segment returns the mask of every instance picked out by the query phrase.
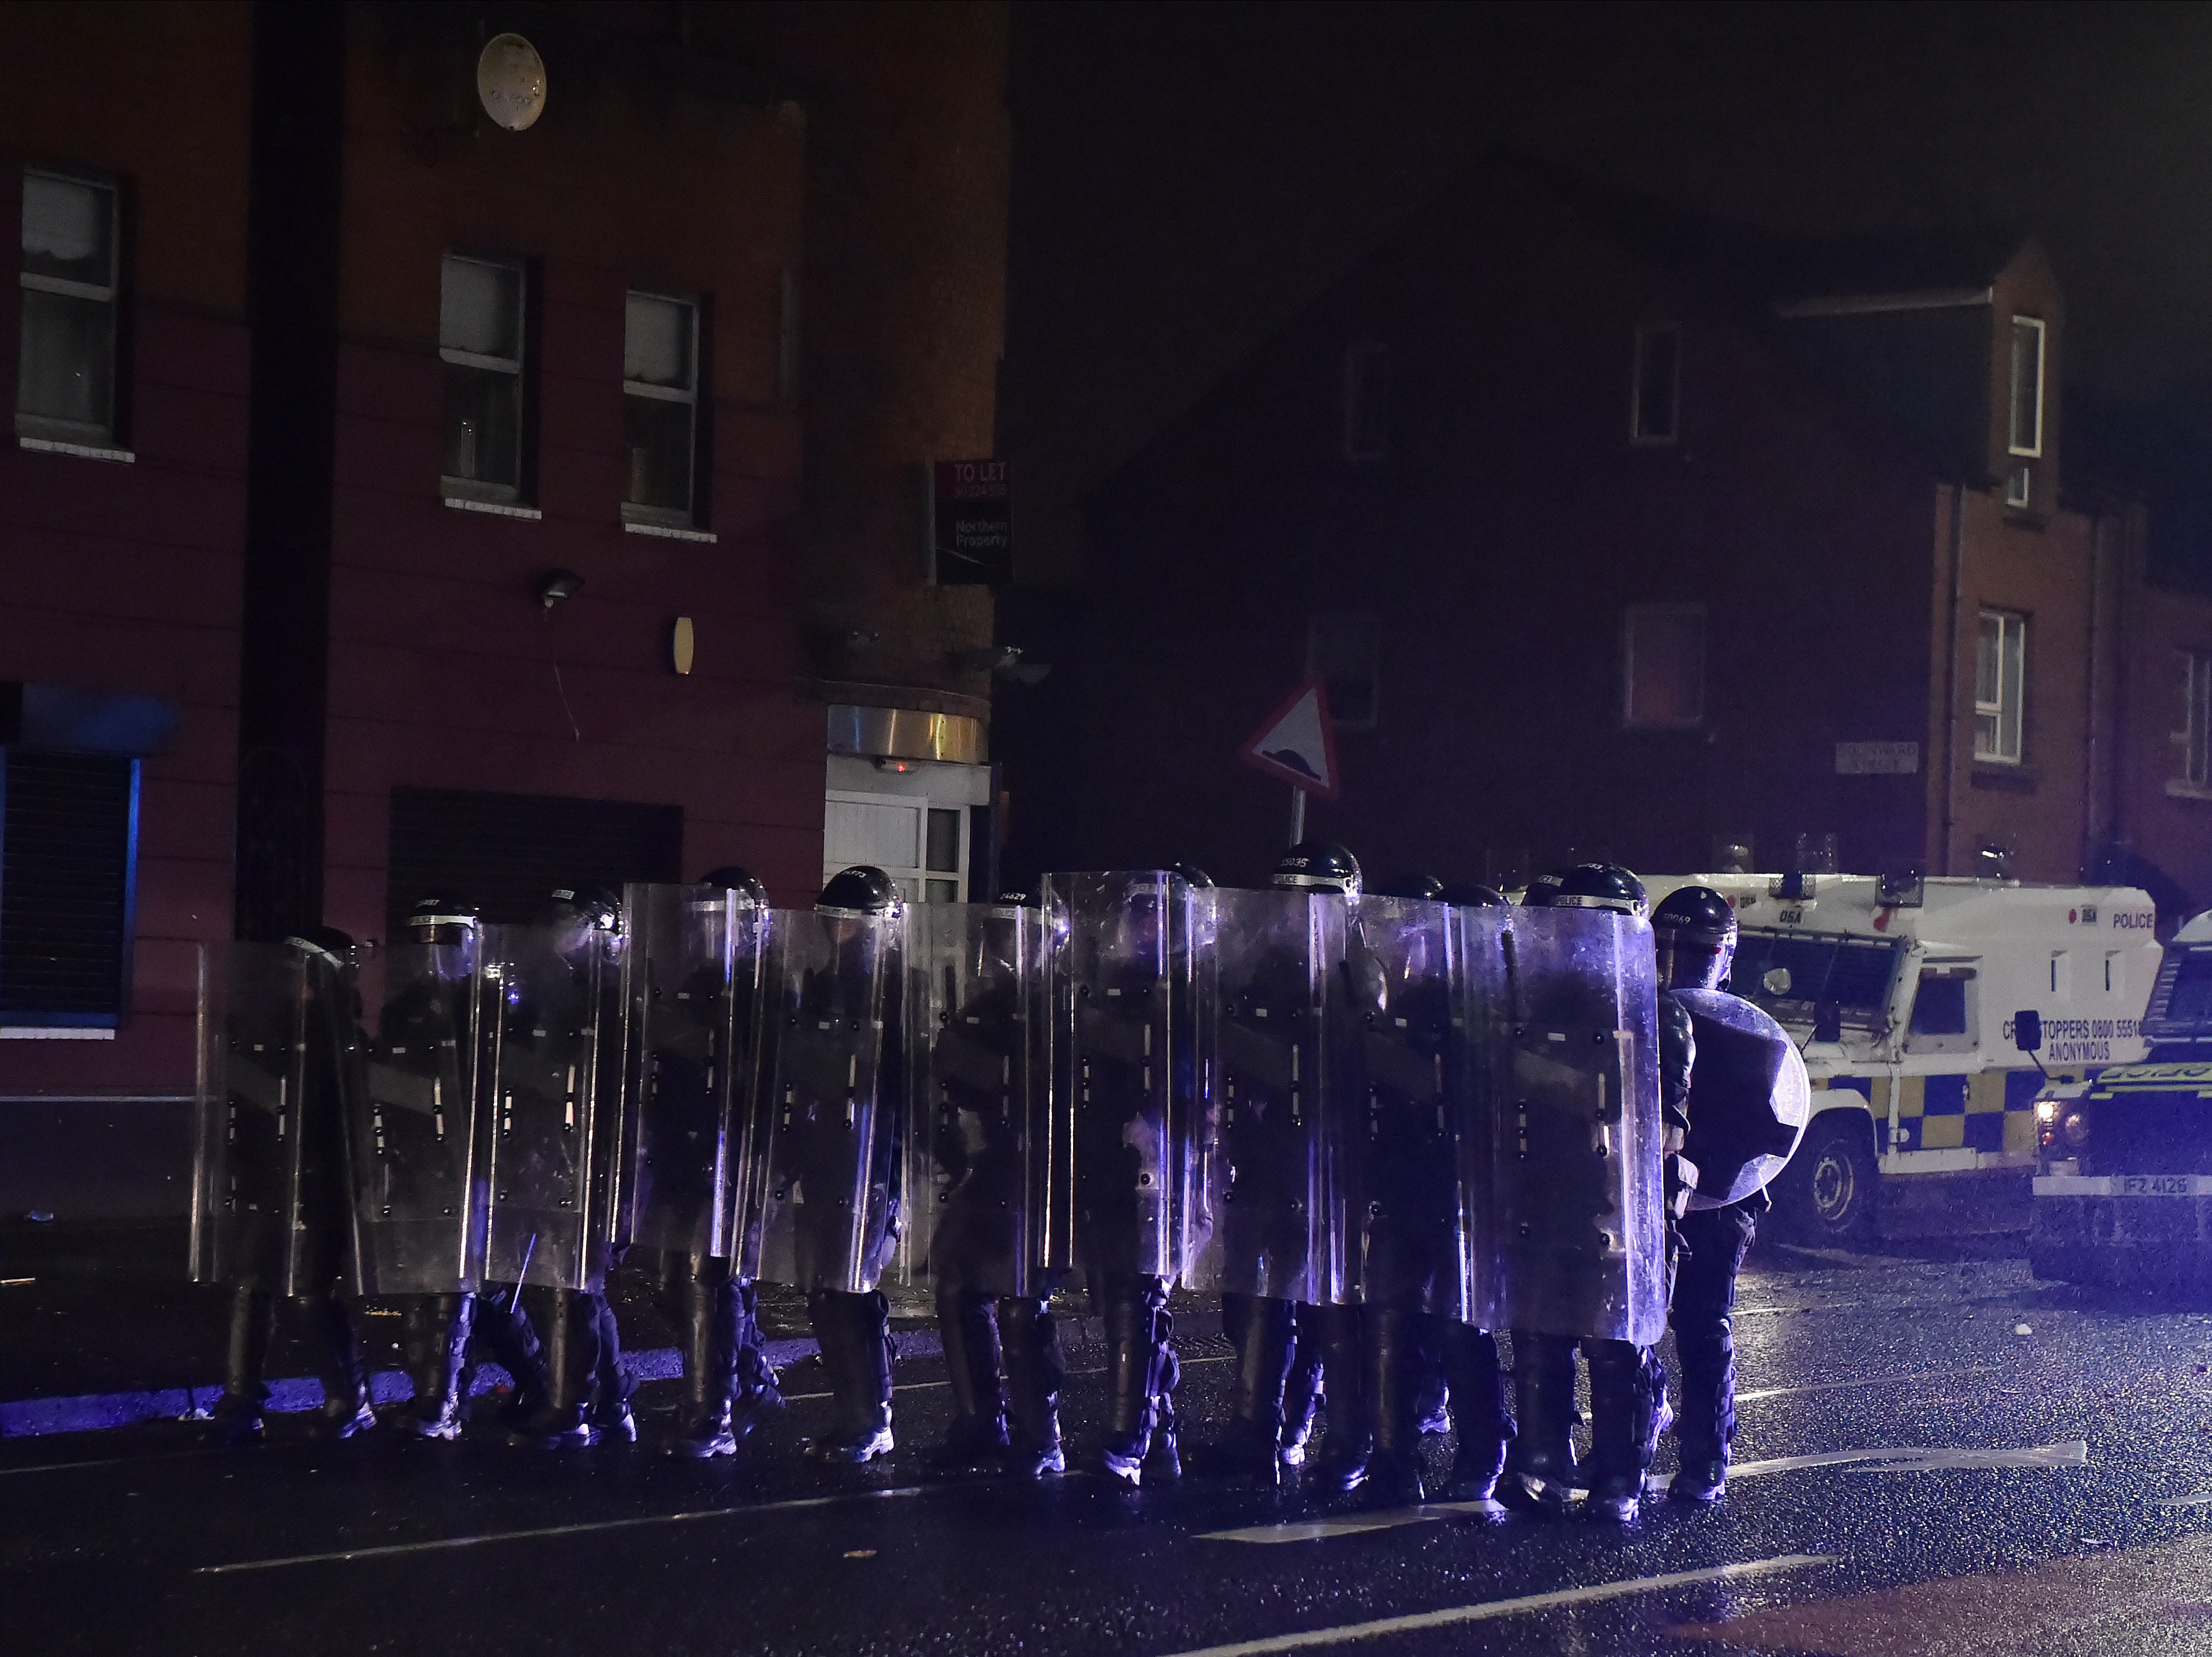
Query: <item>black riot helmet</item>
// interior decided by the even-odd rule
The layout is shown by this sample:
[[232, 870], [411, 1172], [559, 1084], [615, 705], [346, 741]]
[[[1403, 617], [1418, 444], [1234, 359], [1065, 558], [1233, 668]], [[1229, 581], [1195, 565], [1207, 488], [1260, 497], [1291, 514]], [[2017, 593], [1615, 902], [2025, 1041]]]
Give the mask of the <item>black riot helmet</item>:
[[1187, 885], [1195, 890], [1212, 890], [1216, 884], [1205, 870], [1194, 865], [1179, 862], [1170, 865], [1168, 871], [1182, 878]]
[[1691, 884], [1674, 890], [1651, 912], [1660, 984], [1669, 989], [1717, 989], [1728, 979], [1740, 930], [1734, 908], [1722, 894], [1708, 887]]
[[854, 865], [839, 871], [824, 885], [814, 905], [817, 913], [830, 919], [853, 920], [873, 919], [897, 913], [902, 901], [896, 887], [884, 870], [870, 865]]
[[1293, 847], [1275, 866], [1270, 883], [1277, 888], [1315, 891], [1357, 898], [1361, 892], [1362, 878], [1358, 863], [1347, 849], [1332, 841], [1304, 841]]
[[1452, 883], [1445, 885], [1439, 895], [1443, 901], [1456, 907], [1510, 907], [1510, 900], [1494, 888], [1478, 883]]
[[717, 866], [703, 873], [695, 883], [700, 886], [719, 889], [739, 891], [757, 909], [769, 907], [768, 892], [763, 882], [743, 865], [729, 865]]
[[1523, 907], [1596, 907], [1641, 917], [1649, 913], [1648, 895], [1643, 883], [1632, 871], [1618, 865], [1584, 862], [1565, 871], [1544, 874], [1530, 883], [1523, 898]]
[[1370, 895], [1384, 897], [1430, 901], [1444, 901], [1446, 889], [1443, 883], [1435, 875], [1426, 872], [1402, 874], [1367, 889]]
[[483, 922], [476, 906], [438, 897], [427, 897], [416, 902], [406, 922], [411, 942], [421, 946], [474, 944], [480, 934]]
[[547, 920], [564, 935], [564, 949], [576, 946], [588, 935], [617, 933], [622, 931], [619, 897], [605, 887], [587, 884], [556, 888], [548, 896]]
[[285, 941], [290, 947], [340, 973], [350, 971], [355, 964], [353, 954], [356, 943], [351, 935], [337, 928], [319, 926], [288, 937]]

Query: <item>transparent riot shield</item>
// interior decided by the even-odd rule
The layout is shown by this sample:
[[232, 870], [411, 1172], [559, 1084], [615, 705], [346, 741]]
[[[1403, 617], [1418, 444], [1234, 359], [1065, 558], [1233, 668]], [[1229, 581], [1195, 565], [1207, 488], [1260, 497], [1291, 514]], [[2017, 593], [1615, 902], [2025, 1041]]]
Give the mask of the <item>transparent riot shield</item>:
[[623, 978], [633, 1062], [628, 1070], [623, 1140], [629, 1239], [639, 1245], [681, 1254], [729, 1259], [735, 1193], [752, 1147], [750, 1101], [759, 1001], [760, 944], [766, 914], [741, 893], [697, 886], [634, 885], [625, 888]]
[[761, 1153], [754, 1161], [742, 1224], [739, 1274], [805, 1290], [864, 1292], [875, 1288], [896, 1247], [901, 1221], [905, 1089], [902, 970], [905, 912], [864, 919], [828, 917], [811, 910], [770, 912], [760, 1046]]
[[1487, 1061], [1497, 1091], [1494, 1131], [1496, 1317], [1503, 1326], [1559, 1335], [1654, 1344], [1663, 1332], [1667, 1299], [1654, 953], [1647, 922], [1607, 910], [1547, 907], [1514, 910], [1495, 935], [1497, 980]]
[[479, 1046], [483, 980], [481, 935], [471, 927], [464, 941], [438, 944], [401, 944], [382, 952], [382, 998], [365, 1047], [362, 1083], [349, 1104], [347, 1128], [353, 1184], [356, 1287], [367, 1296], [429, 1295], [473, 1290], [482, 1280], [486, 1212], [481, 1165]]
[[1718, 1207], [1746, 1199], [1777, 1177], [1795, 1151], [1810, 1119], [1809, 1083], [1799, 1050], [1784, 1029], [1761, 1008], [1727, 992], [1699, 989], [1673, 992], [1691, 1014], [1696, 1058], [1686, 1108], [1690, 1124], [1680, 1162], [1691, 1209]]
[[1056, 1119], [1050, 1069], [1049, 933], [1044, 910], [1032, 907], [934, 904], [918, 907], [909, 921], [907, 955], [912, 1014], [913, 1117], [906, 1183], [915, 1206], [901, 1239], [902, 1276], [906, 1281], [1000, 1296], [1030, 1296], [1048, 1291], [1050, 1273], [1071, 1264], [1071, 1190], [1054, 1169], [1067, 1157], [1068, 1127]]
[[1216, 894], [1220, 1174], [1213, 1239], [1199, 1278], [1203, 1287], [1319, 1305], [1346, 1303], [1358, 1296], [1356, 1264], [1364, 1230], [1349, 1154], [1354, 1125], [1360, 1120], [1359, 1057], [1350, 983], [1370, 967], [1347, 956], [1347, 901], [1336, 895], [1294, 890], [1224, 890]]
[[1174, 1282], [1189, 1276], [1212, 1226], [1206, 1175], [1213, 1133], [1211, 1098], [1212, 895], [1166, 871], [1054, 874], [1045, 882], [1046, 905], [1054, 927], [1063, 927], [1053, 985], [1055, 1086], [1068, 1115], [1066, 1172], [1077, 1254], [1094, 1288], [1117, 1277], [1151, 1277]]
[[618, 1223], [612, 1129], [620, 1107], [621, 1012], [617, 937], [578, 922], [567, 926], [486, 927], [482, 1063], [489, 1089], [483, 1129], [489, 1204], [483, 1275], [487, 1280], [593, 1291], [602, 1286]]
[[223, 943], [202, 945], [199, 965], [198, 1086], [195, 1120], [191, 1247], [192, 1274], [197, 1280], [250, 1284], [287, 1296], [326, 1287], [338, 1260], [330, 1245], [343, 1235], [345, 1200], [341, 1116], [357, 1043], [346, 965], [321, 950], [290, 944]]
[[1449, 906], [1431, 901], [1363, 896], [1353, 909], [1346, 976], [1354, 1031], [1355, 1108], [1344, 1114], [1348, 1213], [1366, 1222], [1364, 1245], [1355, 1263], [1360, 1298], [1457, 1315], [1464, 1301], [1461, 1190], [1456, 1170], [1459, 1130], [1454, 1089], [1464, 1083], [1465, 1026], [1457, 1002], [1456, 932]]
[[1455, 1137], [1453, 1156], [1460, 1217], [1458, 1258], [1459, 1306], [1452, 1316], [1481, 1329], [1500, 1329], [1499, 1244], [1497, 1235], [1498, 1114], [1511, 1071], [1504, 1039], [1512, 1024], [1504, 939], [1516, 911], [1503, 907], [1454, 907], [1449, 922], [1454, 943], [1453, 1020], [1458, 1038], [1448, 1073], [1447, 1107]]

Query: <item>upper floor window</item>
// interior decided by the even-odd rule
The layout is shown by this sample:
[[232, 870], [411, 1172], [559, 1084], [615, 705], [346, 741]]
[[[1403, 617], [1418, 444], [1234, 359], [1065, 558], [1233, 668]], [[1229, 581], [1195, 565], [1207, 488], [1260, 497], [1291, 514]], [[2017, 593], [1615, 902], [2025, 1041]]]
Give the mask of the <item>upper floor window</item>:
[[2042, 454], [2045, 362], [2045, 325], [2041, 319], [2017, 315], [2011, 319], [2010, 343], [2008, 451], [2011, 455], [2034, 458]]
[[2181, 721], [2172, 735], [2179, 759], [2174, 780], [2199, 789], [2212, 788], [2212, 653], [2187, 651], [2177, 652], [2180, 670]]
[[115, 404], [118, 279], [118, 191], [111, 183], [31, 169], [24, 173], [21, 219], [21, 325], [16, 424], [21, 435], [102, 446], [113, 446], [116, 434]]
[[1678, 325], [1668, 324], [1639, 328], [1636, 335], [1632, 416], [1632, 441], [1644, 445], [1674, 444], [1678, 435], [1680, 330]]
[[1310, 621], [1308, 671], [1323, 677], [1331, 724], [1340, 730], [1373, 730], [1377, 724], [1380, 642], [1380, 619], [1373, 614], [1316, 614]]
[[1389, 452], [1389, 348], [1385, 344], [1370, 342], [1352, 344], [1346, 350], [1344, 391], [1344, 451], [1346, 460], [1358, 462], [1384, 458]]
[[1629, 606], [1624, 630], [1624, 724], [1632, 728], [1692, 728], [1704, 720], [1705, 610], [1700, 604], [1656, 604]]
[[698, 396], [698, 307], [690, 300], [634, 291], [627, 297], [623, 375], [625, 440], [629, 460], [625, 514], [636, 519], [688, 525], [694, 522]]
[[445, 365], [443, 482], [449, 491], [477, 499], [512, 501], [520, 499], [522, 488], [526, 272], [520, 264], [450, 254], [443, 258], [439, 354]]
[[2009, 612], [1985, 610], [1980, 612], [1976, 683], [1974, 758], [1978, 762], [2018, 764], [2022, 758], [2026, 617]]

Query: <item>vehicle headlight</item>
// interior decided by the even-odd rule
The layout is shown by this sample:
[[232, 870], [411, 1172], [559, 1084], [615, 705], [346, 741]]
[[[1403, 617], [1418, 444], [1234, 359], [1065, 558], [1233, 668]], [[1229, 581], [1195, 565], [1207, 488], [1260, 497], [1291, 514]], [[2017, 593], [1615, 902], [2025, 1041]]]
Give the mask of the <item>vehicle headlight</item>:
[[2089, 1135], [2089, 1120], [2085, 1112], [2076, 1110], [2067, 1114], [2061, 1124], [2060, 1131], [2069, 1144], [2077, 1148], [2084, 1144]]
[[2055, 1101], [2038, 1100], [2034, 1107], [2035, 1117], [2039, 1123], [2047, 1125], [2055, 1120], [2057, 1108]]

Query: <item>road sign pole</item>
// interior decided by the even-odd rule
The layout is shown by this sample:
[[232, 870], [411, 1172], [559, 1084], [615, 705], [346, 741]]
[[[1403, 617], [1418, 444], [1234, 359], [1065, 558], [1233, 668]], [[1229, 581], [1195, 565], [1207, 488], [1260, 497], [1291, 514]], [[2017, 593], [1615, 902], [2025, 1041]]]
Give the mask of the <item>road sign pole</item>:
[[1290, 844], [1294, 847], [1304, 841], [1307, 794], [1304, 789], [1293, 786], [1291, 792], [1292, 798], [1290, 832]]

